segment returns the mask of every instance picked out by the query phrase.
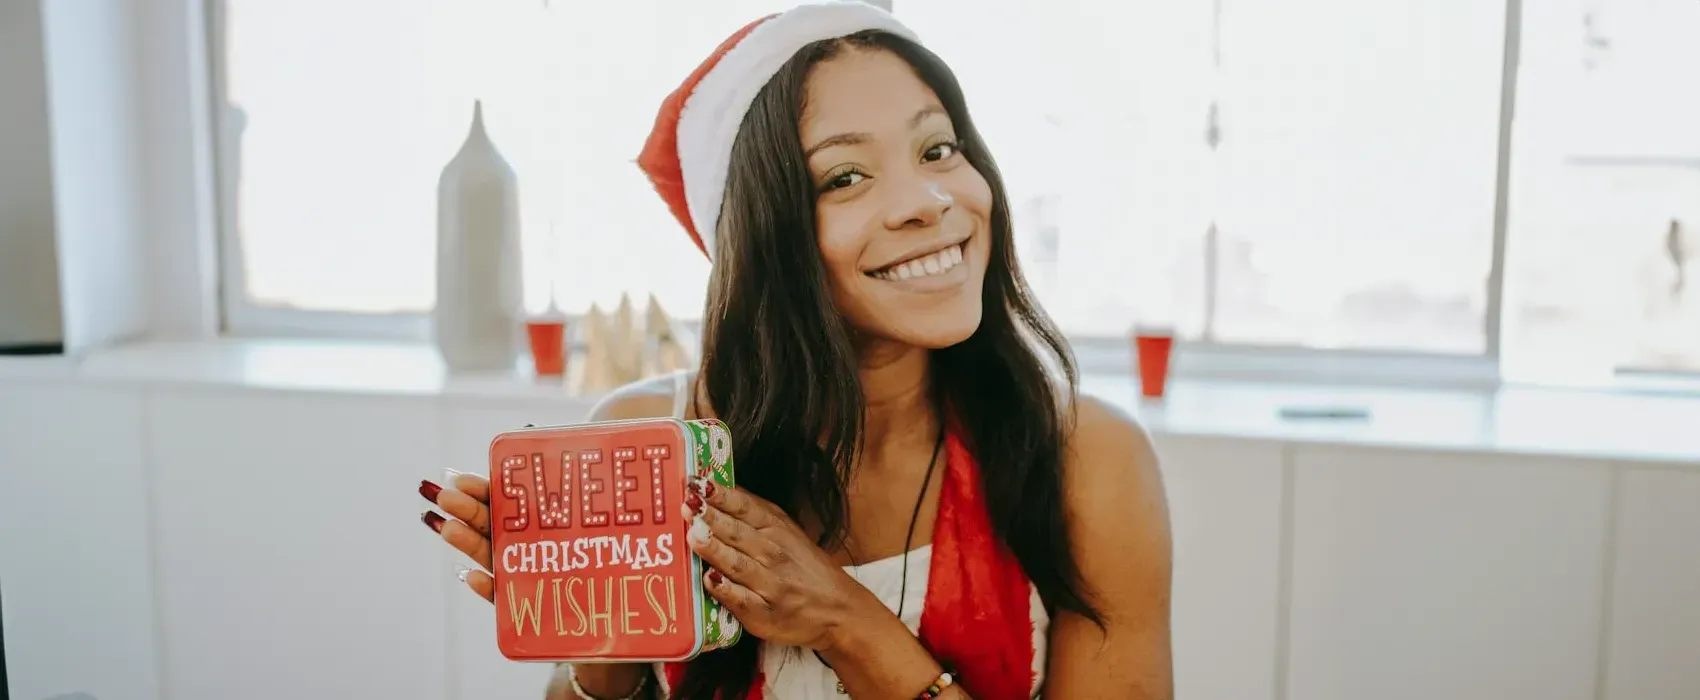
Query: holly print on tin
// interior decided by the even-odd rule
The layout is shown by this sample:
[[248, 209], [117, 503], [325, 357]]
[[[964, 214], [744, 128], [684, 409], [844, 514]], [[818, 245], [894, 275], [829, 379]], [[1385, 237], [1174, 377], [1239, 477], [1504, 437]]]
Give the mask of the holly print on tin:
[[[723, 423], [712, 418], [685, 422], [693, 434], [697, 453], [695, 462], [697, 478], [707, 478], [719, 486], [730, 488], [736, 483], [730, 434]], [[713, 597], [705, 595], [703, 625], [705, 634], [702, 652], [724, 648], [736, 643], [741, 635], [741, 623]]]

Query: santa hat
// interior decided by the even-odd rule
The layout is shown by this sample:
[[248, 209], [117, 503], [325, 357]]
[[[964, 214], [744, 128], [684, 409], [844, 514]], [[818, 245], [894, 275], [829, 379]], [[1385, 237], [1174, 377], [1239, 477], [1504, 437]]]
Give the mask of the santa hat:
[[730, 36], [662, 103], [654, 127], [637, 162], [698, 247], [712, 259], [715, 233], [723, 199], [733, 141], [744, 117], [761, 88], [802, 48], [817, 41], [837, 38], [867, 30], [880, 30], [916, 41], [915, 35], [885, 10], [858, 0], [844, 0], [804, 5], [756, 20]]

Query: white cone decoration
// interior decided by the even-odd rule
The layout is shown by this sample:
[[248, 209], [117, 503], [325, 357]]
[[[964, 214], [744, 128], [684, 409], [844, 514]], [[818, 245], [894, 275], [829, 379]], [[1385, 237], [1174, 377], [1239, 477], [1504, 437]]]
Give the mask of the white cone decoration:
[[610, 321], [598, 305], [593, 304], [583, 321], [581, 334], [587, 348], [582, 362], [583, 370], [581, 381], [582, 389], [588, 392], [604, 392], [620, 386], [622, 382], [609, 356], [616, 351], [617, 338], [610, 327]]
[[654, 296], [650, 295], [641, 324], [630, 296], [624, 294], [612, 314], [593, 304], [582, 326], [587, 350], [583, 359], [582, 389], [591, 392], [606, 391], [648, 377], [694, 367], [696, 341], [685, 328], [666, 313]]
[[686, 329], [665, 312], [657, 298], [652, 293], [648, 299], [647, 319], [645, 325], [645, 374], [652, 376], [692, 368], [695, 364], [695, 359], [690, 349], [694, 345]]
[[639, 328], [636, 324], [636, 316], [629, 294], [622, 293], [619, 303], [614, 313], [612, 328], [613, 342], [609, 356], [613, 371], [619, 382], [623, 384], [637, 381], [643, 377], [643, 346]]
[[480, 103], [475, 102], [471, 128], [460, 150], [444, 169], [439, 182], [438, 213], [437, 301], [433, 320], [435, 341], [450, 372], [513, 370], [522, 349], [523, 291], [520, 258], [520, 226], [517, 177], [486, 133]]

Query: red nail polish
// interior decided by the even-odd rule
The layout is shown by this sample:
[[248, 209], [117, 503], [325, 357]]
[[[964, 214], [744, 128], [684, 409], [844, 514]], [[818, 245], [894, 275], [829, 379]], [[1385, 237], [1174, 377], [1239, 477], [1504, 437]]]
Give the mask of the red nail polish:
[[716, 490], [716, 484], [712, 481], [706, 479], [702, 482], [703, 496], [705, 500], [714, 497]]
[[707, 571], [707, 576], [712, 586], [716, 587], [721, 586], [724, 582], [723, 575], [717, 570], [712, 568]]
[[421, 519], [426, 525], [434, 531], [440, 534], [445, 523], [446, 519], [441, 515], [433, 511], [427, 511], [421, 515]]
[[418, 488], [419, 494], [426, 500], [435, 504], [438, 497], [442, 490], [442, 487], [428, 480], [422, 480]]
[[700, 515], [703, 511], [703, 500], [694, 490], [686, 493], [685, 502], [686, 506], [689, 508], [693, 515]]

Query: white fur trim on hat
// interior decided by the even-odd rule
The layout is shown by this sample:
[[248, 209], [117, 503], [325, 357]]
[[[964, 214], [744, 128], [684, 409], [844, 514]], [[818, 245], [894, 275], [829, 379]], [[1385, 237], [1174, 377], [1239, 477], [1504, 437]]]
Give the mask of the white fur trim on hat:
[[677, 150], [688, 209], [694, 226], [711, 257], [727, 179], [731, 149], [739, 127], [760, 89], [802, 48], [817, 41], [836, 38], [866, 30], [881, 30], [918, 42], [916, 35], [888, 12], [859, 0], [843, 0], [797, 6], [760, 24], [733, 47], [703, 76], [681, 109], [677, 130]]

